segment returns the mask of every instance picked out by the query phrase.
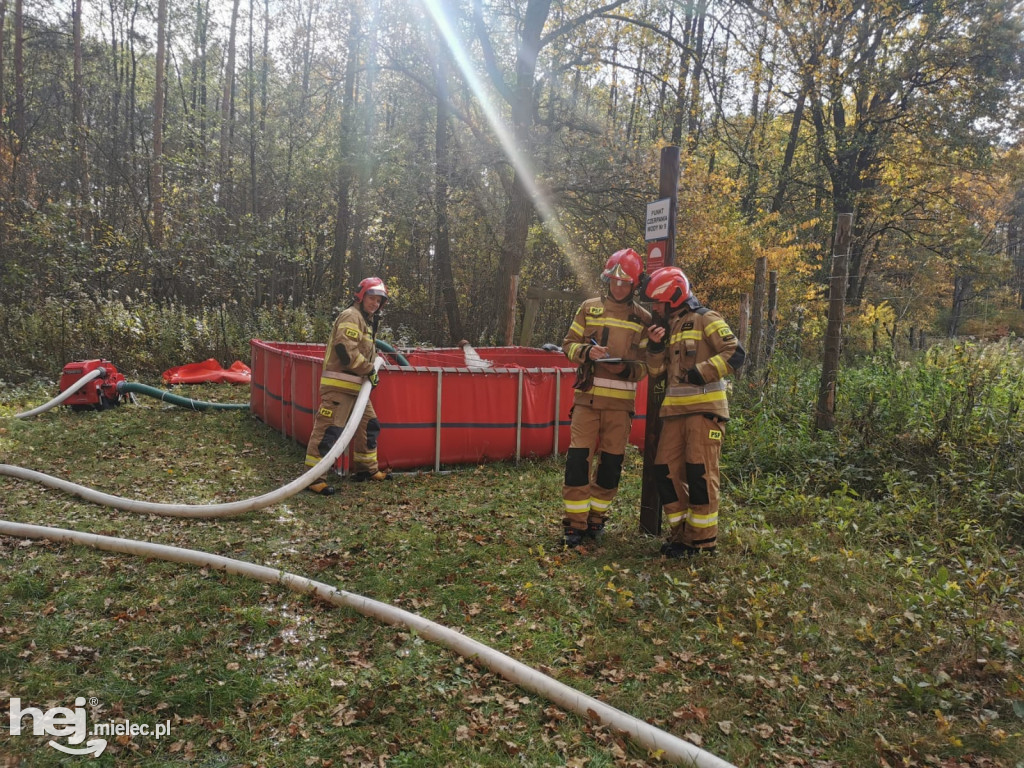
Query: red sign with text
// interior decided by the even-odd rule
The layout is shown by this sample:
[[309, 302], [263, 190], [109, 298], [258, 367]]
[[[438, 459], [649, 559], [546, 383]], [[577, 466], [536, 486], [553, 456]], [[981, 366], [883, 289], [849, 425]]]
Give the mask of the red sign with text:
[[651, 274], [655, 270], [665, 266], [665, 253], [667, 241], [663, 240], [658, 240], [647, 243], [647, 255], [646, 270], [647, 274]]

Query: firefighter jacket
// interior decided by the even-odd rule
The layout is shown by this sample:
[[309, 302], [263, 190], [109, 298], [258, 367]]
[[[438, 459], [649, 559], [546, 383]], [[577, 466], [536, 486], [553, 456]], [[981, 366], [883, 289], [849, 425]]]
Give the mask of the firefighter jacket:
[[372, 372], [376, 355], [374, 334], [366, 316], [358, 304], [353, 304], [340, 313], [335, 322], [323, 364], [320, 386], [320, 396], [337, 391], [357, 396], [364, 380]]
[[[647, 351], [648, 370], [652, 378], [666, 374], [666, 389], [660, 412], [661, 418], [699, 413], [726, 419], [729, 415], [725, 376], [740, 369], [745, 357], [745, 351], [721, 315], [714, 311], [695, 303], [686, 305], [678, 312], [669, 316], [667, 332], [661, 343], [650, 342]], [[689, 372], [694, 369], [699, 379]]]
[[[574, 403], [599, 409], [620, 410], [633, 412], [637, 384], [646, 374], [644, 353], [647, 345], [646, 330], [651, 321], [651, 314], [633, 301], [620, 303], [608, 296], [586, 300], [579, 308], [561, 346], [568, 359], [580, 365]], [[622, 366], [589, 360], [589, 349], [594, 344], [607, 347], [610, 357], [633, 361]]]

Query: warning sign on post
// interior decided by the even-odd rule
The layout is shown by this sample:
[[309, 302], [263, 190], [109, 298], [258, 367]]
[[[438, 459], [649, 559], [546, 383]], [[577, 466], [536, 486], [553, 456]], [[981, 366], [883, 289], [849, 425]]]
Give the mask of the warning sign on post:
[[671, 207], [671, 198], [665, 198], [647, 204], [646, 217], [645, 238], [647, 242], [668, 239], [669, 231]]
[[665, 259], [666, 241], [655, 241], [647, 244], [647, 253], [646, 272], [650, 274], [657, 269], [665, 266]]

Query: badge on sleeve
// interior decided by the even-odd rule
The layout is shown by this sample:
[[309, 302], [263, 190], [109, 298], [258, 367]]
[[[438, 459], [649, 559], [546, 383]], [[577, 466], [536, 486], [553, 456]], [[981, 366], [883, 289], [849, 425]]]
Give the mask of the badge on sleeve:
[[333, 410], [326, 407], [321, 407], [319, 410], [319, 415], [327, 419], [332, 418], [333, 414]]
[[603, 315], [604, 311], [604, 306], [593, 306], [588, 309], [588, 314], [592, 316], [599, 316]]
[[709, 439], [719, 441], [722, 439], [722, 432], [719, 430], [709, 430]]
[[357, 329], [351, 328], [347, 328], [345, 331], [345, 335], [350, 338], [354, 340], [359, 340], [360, 335]]

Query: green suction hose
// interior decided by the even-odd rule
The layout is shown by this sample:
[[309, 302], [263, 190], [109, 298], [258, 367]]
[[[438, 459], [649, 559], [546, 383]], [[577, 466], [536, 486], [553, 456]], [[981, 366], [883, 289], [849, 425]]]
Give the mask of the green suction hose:
[[400, 366], [410, 367], [410, 364], [407, 359], [390, 344], [379, 339], [375, 339], [375, 345], [381, 351], [395, 355], [397, 361]]
[[118, 382], [117, 390], [119, 394], [133, 393], [142, 394], [182, 407], [199, 411], [210, 410], [246, 410], [250, 407], [248, 403], [217, 403], [195, 400], [190, 398], [182, 397], [160, 389], [139, 383], [125, 382]]

